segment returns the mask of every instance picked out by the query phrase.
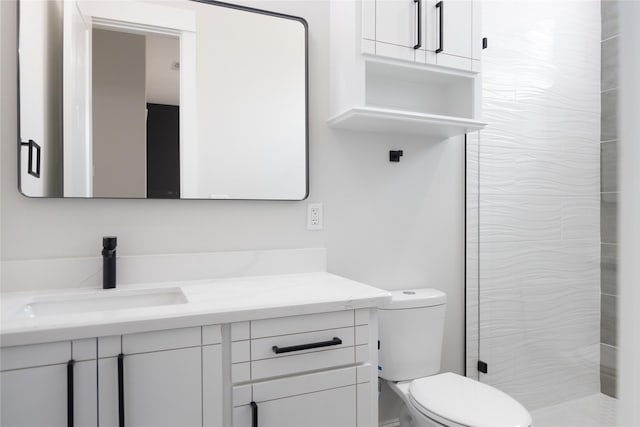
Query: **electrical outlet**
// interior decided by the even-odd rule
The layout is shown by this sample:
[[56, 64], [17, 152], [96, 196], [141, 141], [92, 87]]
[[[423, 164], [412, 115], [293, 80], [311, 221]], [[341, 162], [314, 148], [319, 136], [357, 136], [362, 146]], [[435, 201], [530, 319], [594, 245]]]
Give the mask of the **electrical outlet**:
[[307, 230], [323, 230], [323, 218], [322, 203], [312, 203], [308, 204], [307, 221]]

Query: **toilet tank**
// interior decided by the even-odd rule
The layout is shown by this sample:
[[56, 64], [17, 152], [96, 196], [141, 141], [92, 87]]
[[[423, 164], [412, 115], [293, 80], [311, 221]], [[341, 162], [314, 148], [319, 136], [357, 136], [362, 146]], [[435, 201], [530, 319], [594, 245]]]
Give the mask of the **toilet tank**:
[[438, 373], [440, 369], [446, 304], [446, 294], [438, 290], [428, 288], [411, 290], [391, 291], [392, 300], [385, 305], [378, 308], [379, 328], [379, 376], [384, 379], [392, 381], [399, 381], [410, 380]]

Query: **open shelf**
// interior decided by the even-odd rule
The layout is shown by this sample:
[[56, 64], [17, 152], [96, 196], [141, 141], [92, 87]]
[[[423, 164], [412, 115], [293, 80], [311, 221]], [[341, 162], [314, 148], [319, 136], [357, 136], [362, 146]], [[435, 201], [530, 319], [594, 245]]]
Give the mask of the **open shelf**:
[[333, 127], [373, 132], [423, 135], [421, 136], [446, 138], [478, 130], [487, 125], [478, 119], [479, 74], [474, 72], [457, 70], [425, 64], [418, 64], [367, 55], [363, 55], [358, 61], [360, 65], [353, 70], [352, 80], [340, 80], [350, 73], [343, 74], [339, 80], [344, 92], [332, 107], [332, 116], [327, 123]]
[[328, 123], [331, 127], [372, 132], [411, 134], [426, 136], [446, 138], [478, 130], [486, 126], [486, 123], [471, 119], [465, 118], [423, 113], [374, 107], [354, 107], [339, 114], [329, 119]]

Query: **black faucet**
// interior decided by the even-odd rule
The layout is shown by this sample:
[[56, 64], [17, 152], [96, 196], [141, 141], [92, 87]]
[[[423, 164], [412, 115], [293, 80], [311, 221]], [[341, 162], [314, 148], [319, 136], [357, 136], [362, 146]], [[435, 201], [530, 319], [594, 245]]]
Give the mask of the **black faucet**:
[[116, 287], [116, 255], [117, 237], [112, 236], [103, 237], [103, 248], [102, 252], [103, 260], [103, 289], [111, 289]]

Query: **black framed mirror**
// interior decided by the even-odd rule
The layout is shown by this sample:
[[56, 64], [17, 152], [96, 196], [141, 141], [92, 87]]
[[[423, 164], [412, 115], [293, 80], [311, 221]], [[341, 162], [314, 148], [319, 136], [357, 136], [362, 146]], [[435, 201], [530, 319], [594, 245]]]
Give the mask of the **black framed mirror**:
[[19, 148], [19, 189], [27, 197], [282, 200], [304, 200], [308, 193], [308, 26], [303, 18], [214, 1], [188, 0], [138, 2], [134, 0], [20, 0], [19, 5], [19, 143], [30, 140], [39, 146], [39, 177], [28, 172], [33, 169], [25, 147]]

